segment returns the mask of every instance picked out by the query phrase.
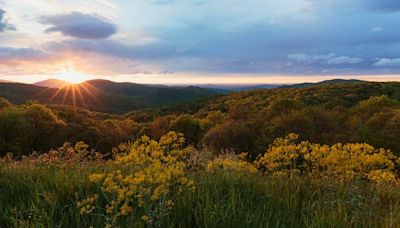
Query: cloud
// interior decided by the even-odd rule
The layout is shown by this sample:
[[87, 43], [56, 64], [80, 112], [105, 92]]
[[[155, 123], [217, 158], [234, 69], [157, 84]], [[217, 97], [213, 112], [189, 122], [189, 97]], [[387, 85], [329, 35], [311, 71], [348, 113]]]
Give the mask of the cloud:
[[337, 65], [354, 64], [359, 63], [363, 61], [363, 59], [362, 58], [352, 57], [345, 56], [341, 56], [339, 57], [335, 57], [328, 60], [327, 63], [329, 65]]
[[34, 49], [28, 48], [18, 48], [4, 47], [0, 47], [0, 64], [4, 63], [5, 61], [16, 60], [26, 60], [38, 58], [43, 57], [43, 53], [40, 51]]
[[15, 26], [10, 24], [9, 23], [6, 17], [6, 11], [2, 9], [0, 9], [0, 32], [3, 32], [7, 30], [16, 30]]
[[377, 62], [376, 61], [373, 65], [377, 67], [400, 67], [400, 58], [396, 58], [392, 59], [388, 58], [383, 58], [379, 59]]
[[73, 12], [69, 14], [50, 16], [45, 16], [41, 17], [41, 23], [49, 25], [53, 25], [45, 31], [49, 33], [54, 32], [61, 32], [63, 35], [81, 39], [104, 39], [109, 37], [117, 32], [117, 27], [104, 19], [97, 16], [79, 13], [80, 12]]
[[290, 54], [288, 55], [288, 59], [296, 61], [297, 63], [308, 64], [313, 64], [332, 65], [341, 65], [356, 64], [362, 62], [363, 60], [362, 58], [345, 56], [336, 56], [335, 54], [331, 53], [330, 54], [322, 55], [317, 55], [297, 54]]
[[369, 32], [374, 33], [382, 32], [384, 29], [381, 27], [374, 27], [370, 29]]
[[[77, 2], [78, 8], [61, 6], [69, 11], [57, 15], [40, 17], [36, 11], [18, 9], [19, 5], [14, 3], [14, 8], [7, 6], [12, 15], [13, 22], [20, 28], [20, 33], [9, 33], [0, 37], [0, 43], [4, 46], [22, 46], [26, 44], [26, 39], [32, 39], [35, 48], [54, 55], [66, 54], [65, 62], [78, 62], [77, 68], [93, 66], [93, 71], [106, 68], [116, 73], [173, 71], [179, 73], [228, 73], [293, 74], [305, 75], [320, 74], [374, 74], [392, 72], [400, 72], [400, 68], [387, 65], [393, 59], [378, 61], [382, 58], [396, 58], [400, 50], [400, 29], [395, 29], [400, 19], [400, 13], [390, 13], [396, 11], [399, 0], [392, 1], [384, 0], [295, 0], [290, 4], [280, 0], [249, 0], [239, 4], [234, 4], [229, 0], [212, 1], [208, 0], [152, 0], [148, 1], [113, 2], [118, 10], [111, 15], [98, 10], [97, 4]], [[47, 32], [56, 32], [75, 39], [65, 39], [55, 36], [40, 34], [42, 26], [37, 26], [37, 21], [28, 19], [39, 18], [41, 23], [46, 24]], [[63, 9], [49, 7], [42, 15], [47, 15], [51, 12], [62, 12]], [[19, 42], [12, 36], [24, 33], [27, 38]], [[43, 9], [51, 2], [58, 1], [39, 0]], [[96, 15], [89, 13], [96, 11]], [[29, 40], [28, 44], [33, 45]]]
[[117, 41], [109, 40], [73, 40], [71, 41], [67, 41], [55, 43], [50, 44], [48, 47], [51, 51], [56, 52], [73, 52], [78, 54], [91, 53], [98, 54], [111, 57], [115, 57], [123, 59], [138, 60], [146, 60], [151, 61], [158, 60], [164, 58], [168, 58], [173, 57], [176, 52], [173, 47], [163, 43], [153, 43], [137, 45], [125, 44]]

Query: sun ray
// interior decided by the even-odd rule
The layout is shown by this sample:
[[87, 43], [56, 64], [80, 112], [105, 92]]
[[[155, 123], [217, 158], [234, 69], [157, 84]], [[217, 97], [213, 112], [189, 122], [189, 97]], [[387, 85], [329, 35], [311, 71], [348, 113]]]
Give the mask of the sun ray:
[[66, 82], [64, 85], [63, 85], [59, 88], [57, 90], [52, 96], [49, 101], [52, 102], [58, 95], [59, 94], [66, 88], [69, 86]]
[[37, 93], [35, 96], [38, 97], [44, 94], [49, 91], [57, 89], [57, 92], [56, 90], [55, 95], [53, 93], [53, 95], [50, 99], [49, 101], [52, 101], [53, 97], [57, 95], [58, 94], [60, 89], [64, 88], [66, 86], [70, 84], [66, 82], [59, 87], [60, 88], [55, 88], [47, 87]]
[[64, 91], [64, 92], [61, 104], [64, 105], [65, 105], [65, 102], [68, 97], [70, 88], [70, 86], [68, 86]]
[[102, 105], [100, 101], [96, 97], [89, 89], [88, 87], [90, 87], [90, 89], [95, 90], [96, 90], [96, 88], [87, 83], [83, 83], [79, 85], [86, 91], [86, 92], [98, 105]]
[[78, 85], [73, 85], [71, 86], [72, 94], [72, 103], [74, 111], [75, 114], [77, 109], [76, 102], [76, 86]]
[[81, 100], [82, 104], [84, 107], [88, 107], [84, 97], [82, 93], [81, 88], [84, 86], [81, 84], [79, 85], [77, 85], [77, 89], [76, 90], [80, 100]]

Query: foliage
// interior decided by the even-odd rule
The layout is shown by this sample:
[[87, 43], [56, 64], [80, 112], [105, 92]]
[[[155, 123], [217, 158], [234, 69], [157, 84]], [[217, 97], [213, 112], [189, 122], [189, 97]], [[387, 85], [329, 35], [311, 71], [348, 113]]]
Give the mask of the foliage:
[[[330, 83], [300, 88], [285, 88], [247, 91], [209, 98], [189, 103], [131, 112], [125, 115], [116, 115], [89, 111], [81, 108], [62, 105], [56, 106], [48, 106], [30, 103], [17, 105], [12, 105], [3, 100], [5, 107], [0, 109], [0, 155], [11, 152], [18, 156], [27, 155], [34, 151], [41, 153], [62, 146], [65, 141], [73, 143], [84, 141], [97, 151], [104, 153], [124, 142], [140, 139], [145, 134], [157, 140], [170, 131], [182, 132], [186, 138], [186, 143], [200, 150], [206, 147], [217, 154], [232, 150], [238, 153], [247, 152], [250, 159], [254, 159], [265, 151], [266, 147], [276, 138], [283, 137], [292, 132], [298, 133], [302, 140], [310, 141], [321, 144], [332, 145], [339, 143], [350, 143], [365, 142], [377, 148], [381, 147], [389, 149], [398, 156], [400, 152], [400, 144], [396, 137], [400, 134], [399, 123], [400, 101], [400, 83], [376, 83], [360, 82], [358, 83]], [[107, 83], [96, 82], [96, 86], [104, 87]], [[129, 90], [122, 85], [118, 85], [125, 93]], [[111, 100], [103, 99], [106, 105], [112, 104]]]
[[28, 102], [27, 104], [20, 106], [12, 106], [0, 110], [0, 155], [4, 155], [4, 152], [13, 152], [18, 156], [37, 150], [48, 149], [48, 147], [51, 142], [56, 140], [55, 136], [53, 132], [61, 129], [66, 124], [58, 118], [54, 111], [42, 105], [32, 102]]
[[294, 134], [290, 134], [285, 138], [277, 138], [268, 150], [256, 163], [260, 167], [264, 169], [269, 173], [280, 175], [291, 175], [293, 174], [319, 176], [329, 176], [341, 179], [355, 179], [353, 178], [365, 179], [380, 182], [388, 182], [393, 183], [398, 181], [396, 177], [400, 163], [400, 159], [389, 151], [384, 149], [377, 149], [367, 144], [336, 144], [331, 146], [315, 144], [305, 141], [297, 143], [298, 135]]
[[222, 171], [230, 173], [255, 173], [257, 172], [257, 168], [252, 164], [247, 161], [246, 160], [247, 154], [245, 153], [239, 154], [241, 155], [237, 155], [230, 153], [232, 154], [227, 154], [221, 155], [212, 161], [207, 164], [207, 171], [211, 172]]
[[[141, 209], [144, 213], [141, 217], [146, 223], [160, 226], [162, 221], [163, 217], [167, 216], [174, 203], [173, 198], [176, 192], [181, 192], [186, 188], [194, 189], [194, 182], [186, 177], [184, 160], [187, 156], [188, 151], [182, 148], [184, 141], [182, 134], [178, 134], [174, 132], [169, 132], [157, 142], [145, 136], [131, 145], [129, 154], [117, 157], [115, 162], [119, 167], [123, 167], [124, 174], [120, 169], [107, 174], [92, 174], [89, 178], [91, 182], [99, 182], [101, 186], [102, 195], [107, 201], [105, 207], [101, 205], [97, 206], [98, 195], [85, 199], [78, 204], [81, 214], [101, 214], [106, 217], [106, 221], [108, 225], [113, 226], [118, 222], [119, 217], [131, 214], [133, 210], [137, 210]], [[95, 209], [99, 207], [99, 211]]]

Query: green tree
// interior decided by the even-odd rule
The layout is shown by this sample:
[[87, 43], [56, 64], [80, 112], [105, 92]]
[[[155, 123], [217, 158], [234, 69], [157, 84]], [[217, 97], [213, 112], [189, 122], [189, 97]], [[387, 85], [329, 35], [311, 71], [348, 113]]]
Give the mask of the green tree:
[[193, 118], [189, 115], [183, 115], [178, 117], [173, 121], [172, 121], [170, 129], [173, 131], [183, 133], [186, 140], [186, 143], [192, 145], [197, 145], [201, 138], [201, 134], [202, 132], [199, 121]]

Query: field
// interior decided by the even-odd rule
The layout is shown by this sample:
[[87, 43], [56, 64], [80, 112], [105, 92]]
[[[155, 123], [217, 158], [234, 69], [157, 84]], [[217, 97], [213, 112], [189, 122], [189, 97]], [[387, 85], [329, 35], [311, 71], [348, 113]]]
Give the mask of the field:
[[[170, 133], [158, 142], [145, 138], [131, 145], [122, 144], [114, 160], [105, 160], [99, 155], [89, 151], [86, 145], [80, 143], [73, 147], [68, 145], [44, 155], [27, 157], [17, 162], [5, 157], [0, 164], [0, 224], [4, 227], [172, 227], [400, 227], [400, 186], [398, 180], [378, 179], [374, 181], [366, 176], [353, 177], [338, 173], [334, 175], [316, 176], [310, 172], [300, 174], [292, 168], [279, 168], [284, 174], [264, 171], [260, 166], [246, 160], [244, 155], [206, 156], [207, 151], [198, 151], [191, 147], [183, 148], [179, 145], [182, 139], [179, 134]], [[377, 162], [364, 167], [361, 163], [355, 168], [366, 168], [365, 174], [377, 171], [390, 172]], [[277, 140], [274, 146], [270, 146], [269, 153], [299, 144], [283, 144]], [[379, 151], [369, 153], [377, 155]], [[337, 164], [336, 168], [344, 168]]]

